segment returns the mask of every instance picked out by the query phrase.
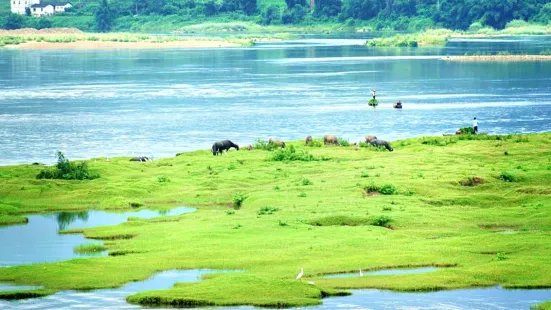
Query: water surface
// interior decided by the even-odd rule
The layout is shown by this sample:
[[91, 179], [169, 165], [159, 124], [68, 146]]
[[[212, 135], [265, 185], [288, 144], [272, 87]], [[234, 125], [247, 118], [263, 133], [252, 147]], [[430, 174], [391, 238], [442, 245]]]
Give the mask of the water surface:
[[[370, 48], [360, 45], [371, 33], [325, 37], [307, 36], [301, 40], [257, 44], [253, 48], [146, 50], [0, 50], [0, 164], [55, 162], [55, 152], [60, 149], [72, 160], [99, 156], [140, 155], [168, 157], [182, 151], [208, 148], [218, 139], [230, 139], [239, 144], [253, 143], [255, 138], [303, 139], [307, 135], [318, 137], [328, 134], [335, 134], [356, 142], [368, 133], [388, 140], [454, 132], [460, 127], [471, 126], [473, 117], [478, 117], [480, 131], [491, 133], [523, 133], [551, 131], [551, 62], [510, 62], [466, 63], [441, 61], [440, 56], [470, 53], [524, 52], [536, 54], [551, 47], [551, 37], [513, 37], [488, 40], [455, 40], [445, 47], [397, 48]], [[377, 89], [380, 106], [374, 109], [366, 105], [371, 89]], [[390, 105], [398, 100], [403, 102], [404, 110], [393, 110]]]
[[97, 256], [107, 256], [107, 251], [99, 253], [73, 253], [74, 247], [83, 244], [103, 244], [103, 241], [94, 241], [85, 238], [83, 234], [58, 234], [59, 230], [75, 228], [85, 228], [116, 225], [127, 221], [128, 217], [150, 218], [162, 216], [169, 216], [178, 215], [195, 211], [195, 208], [179, 207], [168, 210], [144, 210], [116, 213], [100, 211], [64, 212], [39, 215], [28, 215], [29, 223], [22, 225], [0, 226], [0, 266], [9, 266], [66, 260], [78, 257]]

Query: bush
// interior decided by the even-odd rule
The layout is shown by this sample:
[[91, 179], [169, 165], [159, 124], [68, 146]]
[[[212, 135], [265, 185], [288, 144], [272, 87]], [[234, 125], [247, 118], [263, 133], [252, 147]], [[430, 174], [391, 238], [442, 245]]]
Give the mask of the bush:
[[158, 183], [166, 183], [170, 182], [170, 179], [169, 178], [165, 176], [160, 176], [162, 177], [158, 177], [157, 180]]
[[294, 146], [291, 145], [290, 147], [282, 149], [280, 148], [274, 152], [271, 157], [271, 161], [315, 161], [319, 160], [315, 156], [304, 150], [297, 151]]
[[258, 212], [256, 213], [259, 215], [266, 215], [273, 214], [273, 213], [278, 211], [280, 209], [269, 206], [265, 206], [265, 207], [260, 208]]
[[338, 138], [338, 144], [341, 146], [345, 146], [345, 147], [350, 145], [349, 141], [345, 139], [341, 138]]
[[474, 129], [473, 127], [462, 127], [464, 128], [460, 128], [459, 130], [461, 134], [475, 134]]
[[313, 140], [306, 145], [309, 147], [321, 147], [323, 146], [323, 142], [319, 140]]
[[77, 163], [71, 162], [67, 159], [65, 157], [63, 153], [58, 151], [57, 153], [58, 159], [56, 166], [52, 169], [45, 169], [40, 172], [36, 177], [38, 179], [53, 179], [76, 180], [91, 180], [96, 178], [100, 178], [98, 174], [93, 174], [88, 171], [88, 167], [86, 162]]
[[316, 226], [358, 226], [371, 225], [370, 219], [362, 217], [355, 217], [339, 215], [329, 216], [314, 220], [310, 221], [309, 225]]
[[307, 178], [303, 178], [301, 181], [301, 183], [303, 186], [312, 185], [313, 185], [313, 182]]
[[381, 187], [377, 186], [374, 184], [370, 184], [364, 188], [365, 192], [369, 194], [371, 193], [375, 193], [377, 192], [383, 195], [393, 195], [397, 193], [398, 192], [394, 185], [390, 184], [386, 184]]
[[265, 150], [270, 151], [276, 150], [281, 148], [281, 146], [274, 143], [269, 143], [268, 141], [256, 138], [253, 147], [253, 149]]
[[244, 201], [246, 200], [247, 196], [240, 192], [238, 192], [234, 194], [233, 201], [233, 205], [234, 209], [240, 209]]
[[513, 174], [505, 171], [501, 173], [498, 178], [503, 181], [508, 182], [516, 182], [518, 181], [518, 177]]
[[373, 217], [370, 218], [370, 224], [374, 226], [386, 227], [390, 227], [389, 223], [392, 222], [392, 218], [388, 216], [382, 215], [381, 216], [377, 216]]

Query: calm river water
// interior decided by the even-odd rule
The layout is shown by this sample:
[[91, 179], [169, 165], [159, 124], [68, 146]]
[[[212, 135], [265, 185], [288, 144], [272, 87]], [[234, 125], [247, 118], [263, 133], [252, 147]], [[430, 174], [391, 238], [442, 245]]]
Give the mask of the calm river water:
[[[537, 132], [551, 130], [551, 62], [489, 63], [453, 63], [439, 60], [439, 55], [462, 55], [466, 53], [508, 51], [537, 53], [551, 49], [551, 37], [512, 37], [493, 40], [462, 40], [453, 42], [444, 48], [368, 48], [361, 46], [367, 35], [348, 38], [306, 38], [300, 41], [264, 43], [251, 48], [175, 50], [99, 50], [81, 51], [59, 50], [18, 50], [0, 49], [0, 165], [37, 162], [51, 163], [56, 160], [55, 151], [62, 150], [70, 159], [137, 154], [157, 157], [168, 157], [185, 150], [208, 149], [215, 140], [228, 138], [239, 144], [253, 143], [255, 138], [303, 139], [307, 135], [337, 134], [354, 142], [371, 133], [388, 140], [423, 135], [436, 135], [453, 132], [460, 127], [471, 125], [473, 117], [478, 117], [480, 131], [492, 133]], [[374, 109], [367, 106], [370, 89], [377, 89], [380, 106]], [[390, 105], [398, 100], [403, 102], [404, 110], [393, 110]]]

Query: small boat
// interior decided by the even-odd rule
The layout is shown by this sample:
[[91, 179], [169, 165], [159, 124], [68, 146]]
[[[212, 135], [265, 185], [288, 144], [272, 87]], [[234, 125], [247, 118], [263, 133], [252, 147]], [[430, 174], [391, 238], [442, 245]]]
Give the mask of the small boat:
[[393, 108], [400, 109], [402, 109], [402, 105], [401, 101], [397, 101], [399, 102], [393, 104]]
[[375, 99], [370, 99], [368, 103], [369, 106], [376, 106], [378, 105], [378, 101]]

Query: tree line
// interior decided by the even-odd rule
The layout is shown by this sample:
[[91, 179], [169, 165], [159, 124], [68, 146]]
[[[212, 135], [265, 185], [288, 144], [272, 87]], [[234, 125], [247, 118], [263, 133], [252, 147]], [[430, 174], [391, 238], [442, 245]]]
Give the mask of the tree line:
[[[151, 16], [176, 16], [187, 17], [190, 21], [197, 20], [203, 21], [223, 17], [227, 20], [237, 20], [252, 21], [261, 24], [297, 24], [310, 25], [320, 23], [343, 23], [349, 26], [370, 24], [375, 29], [389, 28], [396, 30], [418, 30], [430, 27], [443, 27], [451, 29], [467, 29], [474, 23], [500, 29], [512, 20], [522, 20], [548, 24], [551, 20], [551, 2], [546, 0], [371, 0], [287, 0], [259, 6], [258, 0], [100, 0], [96, 2], [82, 2], [60, 15], [71, 16], [95, 16], [95, 29], [84, 30], [110, 31], [120, 17]], [[4, 28], [12, 29], [24, 24], [23, 17], [8, 16], [3, 22]], [[46, 22], [41, 26], [48, 26]]]

